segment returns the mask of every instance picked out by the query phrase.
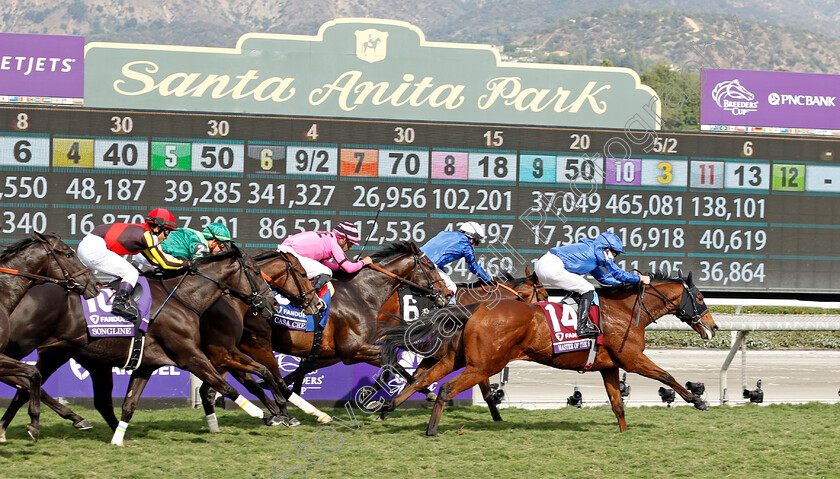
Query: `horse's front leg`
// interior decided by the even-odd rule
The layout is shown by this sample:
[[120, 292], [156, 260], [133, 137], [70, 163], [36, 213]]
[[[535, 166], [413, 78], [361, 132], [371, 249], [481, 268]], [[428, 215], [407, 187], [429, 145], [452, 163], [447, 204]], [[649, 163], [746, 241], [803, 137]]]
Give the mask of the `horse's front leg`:
[[151, 375], [155, 368], [140, 368], [132, 373], [125, 398], [122, 407], [122, 414], [111, 441], [111, 445], [124, 446], [124, 438], [126, 430], [136, 408], [137, 403]]
[[620, 382], [619, 377], [619, 371], [617, 367], [605, 369], [600, 371], [612, 409], [618, 421], [621, 433], [627, 430], [624, 408], [619, 386]]
[[670, 387], [687, 402], [694, 404], [695, 408], [702, 410], [708, 410], [708, 406], [707, 402], [696, 396], [676, 381], [672, 375], [658, 366], [645, 355], [641, 354], [630, 364], [625, 364], [621, 366], [625, 371], [636, 373], [659, 381]]

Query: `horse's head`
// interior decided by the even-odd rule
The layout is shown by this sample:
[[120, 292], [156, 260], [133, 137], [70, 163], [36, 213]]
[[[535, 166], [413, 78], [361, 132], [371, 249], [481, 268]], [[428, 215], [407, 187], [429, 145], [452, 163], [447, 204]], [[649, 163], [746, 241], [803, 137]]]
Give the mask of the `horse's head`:
[[373, 263], [387, 271], [416, 285], [421, 289], [425, 290], [438, 306], [446, 305], [451, 295], [439, 274], [436, 265], [412, 242], [400, 242], [372, 255]]
[[284, 252], [269, 251], [259, 254], [254, 258], [267, 278], [272, 289], [287, 298], [296, 306], [301, 308], [305, 314], [317, 314], [322, 308], [321, 302], [307, 277], [305, 270], [297, 257], [292, 254]]
[[259, 314], [266, 318], [270, 318], [277, 306], [276, 300], [271, 292], [271, 289], [254, 259], [245, 254], [237, 245], [231, 244], [229, 249], [221, 253], [206, 256], [195, 261], [192, 273], [203, 277], [213, 282], [221, 289], [247, 304], [252, 312]]
[[56, 235], [43, 235], [39, 233], [32, 233], [32, 238], [20, 241], [6, 248], [0, 255], [0, 260], [14, 257], [27, 270], [20, 273], [23, 277], [29, 274], [45, 276], [55, 283], [63, 286], [82, 295], [89, 300], [98, 294], [100, 285], [94, 273], [81, 262], [74, 250], [65, 243]]
[[690, 272], [686, 278], [679, 274], [679, 278], [682, 283], [683, 289], [678, 308], [675, 314], [678, 318], [691, 326], [704, 339], [712, 339], [718, 328], [710, 313], [709, 309], [706, 305], [702, 294], [693, 282], [692, 274]]

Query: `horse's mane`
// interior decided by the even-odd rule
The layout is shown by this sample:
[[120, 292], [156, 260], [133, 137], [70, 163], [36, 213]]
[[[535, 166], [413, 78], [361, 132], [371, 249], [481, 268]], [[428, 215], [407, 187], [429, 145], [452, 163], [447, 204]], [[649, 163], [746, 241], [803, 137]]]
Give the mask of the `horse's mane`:
[[12, 256], [13, 256], [33, 243], [41, 242], [41, 240], [33, 238], [26, 238], [10, 245], [3, 249], [0, 253], [0, 260], [5, 260]]
[[[657, 282], [674, 283], [683, 281], [678, 277], [672, 277], [662, 270], [650, 273], [643, 273], [651, 277], [651, 282]], [[625, 283], [625, 284], [613, 286], [602, 286], [598, 288], [600, 294], [606, 294], [619, 291], [634, 290], [638, 288], [638, 283]]]
[[197, 265], [202, 265], [230, 259], [237, 259], [243, 256], [242, 250], [235, 245], [232, 244], [230, 248], [220, 253], [207, 255], [193, 260], [193, 263]]
[[275, 250], [267, 250], [257, 254], [257, 255], [252, 258], [256, 261], [261, 261], [265, 260], [272, 259], [279, 257], [282, 253]]
[[372, 254], [371, 257], [374, 262], [380, 261], [402, 254], [411, 254], [411, 242], [407, 241], [403, 241], [399, 242], [396, 242]]

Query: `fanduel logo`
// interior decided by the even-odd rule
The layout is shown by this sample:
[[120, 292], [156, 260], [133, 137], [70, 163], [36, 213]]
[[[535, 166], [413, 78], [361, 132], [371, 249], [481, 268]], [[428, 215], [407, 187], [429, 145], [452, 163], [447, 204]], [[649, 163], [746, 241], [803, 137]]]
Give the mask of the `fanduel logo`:
[[773, 92], [768, 95], [768, 101], [772, 106], [785, 105], [809, 106], [832, 107], [836, 107], [835, 103], [836, 97], [832, 96], [793, 95], [787, 94], [780, 94]]
[[712, 97], [718, 106], [731, 113], [736, 116], [745, 114], [757, 110], [759, 102], [754, 100], [754, 94], [741, 85], [738, 79], [721, 82], [716, 85], [712, 92]]

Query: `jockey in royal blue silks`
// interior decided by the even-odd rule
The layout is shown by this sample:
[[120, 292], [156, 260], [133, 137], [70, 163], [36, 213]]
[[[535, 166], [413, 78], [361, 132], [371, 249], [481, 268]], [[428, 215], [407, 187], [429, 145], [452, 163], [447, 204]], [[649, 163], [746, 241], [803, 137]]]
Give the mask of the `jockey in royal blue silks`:
[[485, 239], [484, 228], [475, 222], [465, 222], [460, 226], [459, 231], [443, 231], [439, 233], [420, 248], [430, 259], [437, 266], [439, 274], [454, 297], [457, 287], [450, 277], [444, 271], [445, 266], [462, 258], [465, 259], [469, 270], [486, 282], [492, 284], [494, 280], [480, 265], [476, 260], [474, 246], [480, 245]]
[[595, 287], [581, 275], [589, 273], [600, 283], [608, 285], [618, 285], [624, 283], [650, 283], [650, 277], [646, 275], [639, 275], [625, 271], [615, 263], [615, 257], [624, 252], [623, 244], [618, 236], [611, 232], [604, 232], [593, 240], [585, 238], [574, 244], [552, 248], [536, 262], [535, 271], [541, 282], [580, 294], [580, 301], [578, 313], [578, 337], [596, 337], [600, 332], [598, 328], [589, 318], [589, 311], [595, 296]]

